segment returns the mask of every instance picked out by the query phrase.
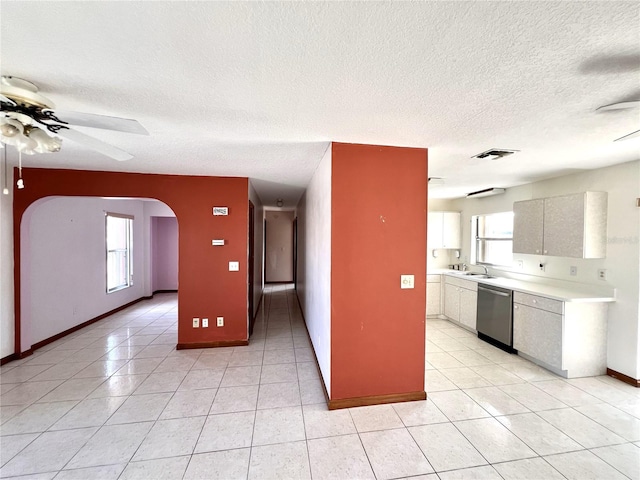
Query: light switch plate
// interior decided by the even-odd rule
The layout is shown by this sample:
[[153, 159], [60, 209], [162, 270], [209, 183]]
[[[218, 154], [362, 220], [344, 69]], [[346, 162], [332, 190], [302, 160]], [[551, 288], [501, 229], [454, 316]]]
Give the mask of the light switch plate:
[[401, 289], [413, 289], [414, 287], [414, 275], [401, 275]]
[[217, 327], [221, 327], [224, 326], [224, 317], [217, 317]]
[[199, 325], [200, 319], [196, 317], [193, 317], [193, 328], [199, 328]]
[[206, 318], [202, 318], [202, 328], [208, 328], [208, 320], [210, 319]]
[[230, 261], [229, 264], [229, 271], [239, 271], [239, 262], [235, 261]]

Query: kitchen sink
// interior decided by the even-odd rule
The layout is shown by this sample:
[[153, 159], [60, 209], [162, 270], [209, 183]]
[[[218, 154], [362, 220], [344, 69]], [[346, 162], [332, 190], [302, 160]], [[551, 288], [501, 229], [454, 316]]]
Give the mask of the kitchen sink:
[[490, 279], [497, 278], [491, 275], [487, 275], [483, 273], [477, 272], [471, 272], [467, 271], [461, 272], [455, 271], [451, 273], [453, 273], [457, 275], [466, 276], [473, 276], [479, 278], [488, 279]]

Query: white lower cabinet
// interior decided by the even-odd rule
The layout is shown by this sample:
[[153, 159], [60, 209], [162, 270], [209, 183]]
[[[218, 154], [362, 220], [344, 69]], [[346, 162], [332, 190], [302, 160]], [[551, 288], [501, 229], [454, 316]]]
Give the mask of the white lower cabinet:
[[513, 340], [515, 349], [547, 364], [557, 369], [562, 369], [562, 315], [520, 304], [514, 303], [513, 309], [514, 335]]
[[444, 290], [444, 314], [451, 320], [458, 323], [466, 328], [474, 331], [476, 330], [477, 308], [477, 282], [469, 281], [454, 277], [445, 276]]
[[450, 319], [455, 321], [459, 321], [459, 288], [454, 285], [445, 282], [444, 307], [444, 315]]
[[564, 302], [557, 300], [514, 291], [513, 322], [514, 347], [521, 355], [566, 378], [601, 375], [606, 374], [607, 310], [607, 303]]
[[460, 311], [459, 320], [461, 324], [475, 331], [477, 326], [477, 291], [469, 290], [465, 288], [460, 288]]
[[426, 311], [427, 316], [436, 316], [441, 314], [441, 275], [427, 274], [426, 299], [427, 304]]

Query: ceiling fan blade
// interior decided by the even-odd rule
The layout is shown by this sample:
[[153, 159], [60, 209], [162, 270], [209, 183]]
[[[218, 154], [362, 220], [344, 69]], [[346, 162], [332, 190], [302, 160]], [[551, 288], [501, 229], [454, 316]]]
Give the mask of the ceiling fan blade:
[[129, 160], [134, 157], [127, 152], [97, 139], [75, 130], [66, 127], [56, 131], [56, 134], [61, 137], [68, 139], [116, 160], [121, 161]]
[[636, 130], [636, 131], [630, 133], [619, 138], [614, 140], [614, 142], [616, 141], [627, 140], [635, 137], [640, 136], [640, 130]]
[[0, 94], [0, 101], [10, 104], [15, 106], [16, 104], [14, 101], [5, 96]]
[[608, 111], [635, 108], [640, 106], [640, 100], [636, 100], [634, 101], [620, 102], [604, 106], [597, 108], [596, 111]]
[[133, 119], [127, 119], [123, 118], [77, 112], [45, 109], [45, 113], [49, 112], [63, 122], [72, 125], [118, 131], [143, 135], [149, 135], [149, 132], [137, 121]]

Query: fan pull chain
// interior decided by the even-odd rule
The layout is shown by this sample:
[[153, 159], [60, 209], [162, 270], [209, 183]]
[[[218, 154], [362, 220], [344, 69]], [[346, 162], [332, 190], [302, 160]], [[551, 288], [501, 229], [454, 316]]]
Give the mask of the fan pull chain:
[[22, 178], [22, 152], [18, 150], [19, 156], [19, 178], [16, 183], [18, 189], [23, 189], [24, 187], [24, 182]]

